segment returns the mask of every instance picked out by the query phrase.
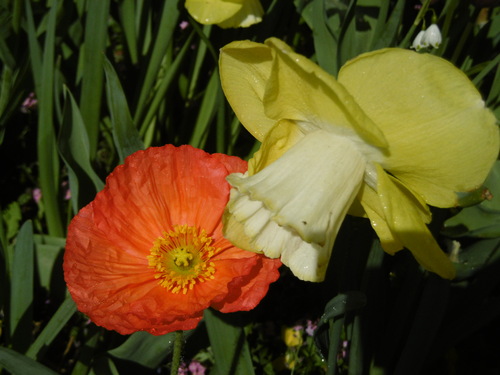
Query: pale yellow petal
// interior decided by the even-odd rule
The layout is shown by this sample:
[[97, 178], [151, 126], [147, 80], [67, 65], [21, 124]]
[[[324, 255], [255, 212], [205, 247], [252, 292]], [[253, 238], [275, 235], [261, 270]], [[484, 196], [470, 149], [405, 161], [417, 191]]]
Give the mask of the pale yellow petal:
[[[227, 208], [224, 231], [226, 238], [245, 249], [263, 253], [270, 257], [281, 257], [282, 262], [289, 267], [297, 277], [310, 281], [319, 281], [323, 279], [330, 256], [334, 241], [348, 209], [356, 196], [363, 180], [366, 162], [364, 157], [350, 140], [322, 130], [305, 134], [279, 158], [254, 175], [231, 174], [226, 178], [233, 187]], [[263, 143], [262, 148], [271, 147], [282, 139], [269, 137]]]
[[207, 0], [186, 0], [185, 6], [191, 16], [198, 22], [204, 24], [217, 24], [224, 21], [233, 16], [241, 10], [242, 6], [242, 1]]
[[[393, 234], [386, 221], [384, 211], [378, 195], [375, 190], [365, 184], [361, 189], [359, 193], [358, 198], [364, 210], [370, 221], [372, 227], [380, 240], [381, 245], [385, 252], [394, 255], [397, 251], [402, 250], [404, 246]], [[353, 213], [350, 210], [349, 214], [356, 214], [356, 216], [361, 216], [359, 209]]]
[[191, 16], [198, 22], [202, 24], [216, 24], [223, 28], [234, 27], [247, 27], [262, 20], [263, 10], [259, 0], [186, 0], [185, 6]]
[[218, 27], [225, 28], [248, 27], [257, 23], [261, 22], [264, 11], [261, 4], [259, 0], [239, 0], [242, 4], [241, 9], [230, 18], [225, 21], [218, 23]]
[[224, 215], [224, 236], [237, 246], [243, 249], [256, 252], [262, 252], [269, 258], [281, 258], [282, 262], [290, 268], [296, 277], [306, 281], [319, 282], [324, 280], [331, 251], [329, 244], [321, 245], [304, 241], [297, 233], [289, 228], [277, 224], [272, 218], [272, 212], [265, 208], [261, 201], [252, 200], [249, 196], [241, 193], [236, 189], [231, 189], [231, 197]]
[[264, 98], [265, 88], [270, 76], [273, 63], [273, 54], [270, 48], [262, 44], [248, 41], [238, 41], [229, 44], [221, 49], [219, 62], [221, 83], [225, 96], [239, 120], [252, 135], [260, 141], [264, 139], [265, 134], [275, 125], [276, 120], [266, 116], [264, 108]]
[[305, 132], [321, 129], [328, 129], [342, 135], [348, 133], [361, 139], [363, 143], [383, 148], [387, 145], [383, 134], [365, 114], [349, 94], [334, 78], [303, 56], [294, 53], [286, 44], [275, 38], [267, 39], [266, 45], [247, 41], [231, 43], [222, 49], [219, 63], [222, 86], [227, 99], [240, 121], [258, 140], [262, 141], [264, 137], [277, 121], [284, 120], [294, 121]]
[[455, 270], [451, 262], [444, 252], [442, 251], [426, 225], [425, 221], [429, 215], [428, 208], [424, 205], [402, 184], [396, 179], [388, 175], [379, 167], [378, 170], [378, 194], [383, 211], [386, 223], [395, 238], [401, 242], [413, 255], [418, 262], [426, 269], [437, 274], [446, 279], [451, 279], [455, 277]]
[[473, 190], [481, 185], [498, 155], [499, 147], [499, 135], [493, 114], [485, 107], [480, 95], [468, 78], [461, 71], [445, 60], [435, 56], [401, 49], [384, 49], [359, 56], [346, 64], [339, 73], [339, 79], [367, 114], [382, 130], [390, 146], [390, 155], [382, 166], [424, 198], [427, 203], [441, 208], [456, 205], [456, 192]]
[[268, 132], [261, 148], [257, 151], [249, 162], [248, 167], [248, 172], [250, 176], [258, 172], [275, 161], [300, 140], [304, 135], [299, 128], [294, 122], [286, 120], [281, 120]]
[[333, 127], [352, 129], [366, 142], [375, 146], [386, 147], [385, 137], [380, 130], [363, 111], [353, 99], [349, 92], [330, 75], [317, 65], [305, 57], [294, 52], [287, 44], [276, 38], [269, 38], [265, 43], [273, 49], [274, 62], [264, 98], [266, 115], [271, 118], [294, 120], [306, 128], [315, 129], [321, 128], [325, 129]]

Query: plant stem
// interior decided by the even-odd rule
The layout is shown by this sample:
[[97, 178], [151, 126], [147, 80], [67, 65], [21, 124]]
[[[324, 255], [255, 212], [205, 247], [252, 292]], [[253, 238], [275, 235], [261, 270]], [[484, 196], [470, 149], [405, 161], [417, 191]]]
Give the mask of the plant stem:
[[171, 370], [170, 374], [173, 375], [177, 375], [180, 364], [182, 347], [183, 341], [183, 331], [179, 330], [175, 332], [175, 335], [173, 353], [171, 366]]

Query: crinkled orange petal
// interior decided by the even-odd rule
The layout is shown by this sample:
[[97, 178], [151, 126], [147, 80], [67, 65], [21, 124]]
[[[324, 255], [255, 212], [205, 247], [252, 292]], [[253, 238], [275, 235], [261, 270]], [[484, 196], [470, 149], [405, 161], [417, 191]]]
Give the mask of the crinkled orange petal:
[[[142, 330], [158, 335], [181, 329], [186, 330], [196, 327], [205, 309], [212, 305], [223, 307], [230, 305], [235, 310], [246, 310], [256, 306], [266, 293], [269, 283], [277, 279], [279, 263], [269, 260], [261, 260], [262, 256], [236, 248], [222, 236], [221, 216], [229, 196], [229, 186], [225, 179], [229, 173], [246, 171], [246, 163], [238, 158], [219, 154], [211, 155], [190, 146], [167, 146], [136, 152], [108, 176], [104, 190], [97, 194], [95, 200], [81, 210], [69, 225], [64, 263], [65, 280], [78, 309], [89, 316], [96, 324], [126, 334]], [[155, 240], [165, 232], [171, 231], [174, 225], [186, 225], [205, 230], [221, 251], [211, 259], [216, 269], [213, 279], [196, 283], [194, 288], [186, 293], [172, 293], [158, 283], [153, 269], [149, 267], [147, 258]]]

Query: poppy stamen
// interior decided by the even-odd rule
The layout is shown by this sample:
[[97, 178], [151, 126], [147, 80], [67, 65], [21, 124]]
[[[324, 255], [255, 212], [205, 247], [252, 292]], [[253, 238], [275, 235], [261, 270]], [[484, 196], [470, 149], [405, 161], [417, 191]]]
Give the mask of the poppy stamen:
[[212, 240], [203, 229], [201, 230], [195, 227], [184, 225], [176, 225], [171, 232], [164, 232], [162, 237], [156, 239], [148, 257], [149, 266], [157, 271], [155, 277], [161, 286], [173, 293], [177, 293], [181, 292], [185, 294], [192, 289], [197, 282], [203, 282], [209, 279], [214, 279], [215, 267], [214, 263], [209, 260], [221, 250], [211, 245]]

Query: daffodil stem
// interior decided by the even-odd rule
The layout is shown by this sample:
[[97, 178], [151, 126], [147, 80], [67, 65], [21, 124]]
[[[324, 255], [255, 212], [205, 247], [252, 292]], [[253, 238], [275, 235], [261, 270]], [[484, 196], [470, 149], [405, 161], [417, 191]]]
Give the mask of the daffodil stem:
[[183, 340], [183, 332], [180, 330], [176, 331], [175, 330], [175, 334], [173, 352], [172, 359], [170, 375], [177, 375], [179, 367], [180, 367], [181, 355]]

